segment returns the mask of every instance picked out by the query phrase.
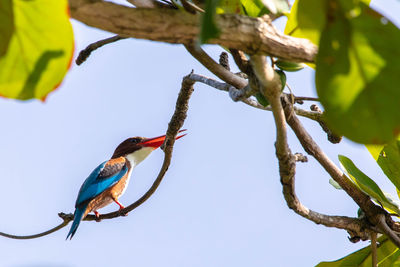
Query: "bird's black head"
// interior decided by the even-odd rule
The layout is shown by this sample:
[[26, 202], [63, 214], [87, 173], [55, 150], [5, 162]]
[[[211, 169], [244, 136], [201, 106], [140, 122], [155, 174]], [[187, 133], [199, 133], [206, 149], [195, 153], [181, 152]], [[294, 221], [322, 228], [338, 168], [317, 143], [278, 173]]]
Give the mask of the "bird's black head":
[[[156, 137], [152, 138], [139, 137], [135, 137], [129, 138], [124, 141], [120, 144], [118, 146], [115, 150], [113, 155], [112, 158], [117, 158], [122, 156], [126, 156], [145, 147], [155, 149], [159, 148], [164, 142], [166, 135]], [[176, 137], [176, 140], [184, 136], [185, 134]], [[186, 131], [184, 130], [180, 130], [179, 132]]]
[[116, 158], [130, 154], [142, 148], [142, 145], [143, 141], [147, 138], [141, 137], [133, 137], [127, 139], [118, 145], [113, 154], [112, 158]]

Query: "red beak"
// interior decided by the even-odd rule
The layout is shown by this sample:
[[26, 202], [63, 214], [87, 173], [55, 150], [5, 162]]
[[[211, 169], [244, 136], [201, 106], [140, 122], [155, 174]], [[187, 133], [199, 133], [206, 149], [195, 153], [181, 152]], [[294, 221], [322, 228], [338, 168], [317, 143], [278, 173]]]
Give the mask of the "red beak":
[[[138, 144], [141, 145], [145, 147], [151, 147], [155, 149], [159, 148], [164, 142], [166, 135], [146, 139], [142, 142]], [[186, 135], [187, 134], [184, 134], [177, 136], [176, 139], [177, 140]], [[185, 129], [181, 130], [177, 132], [179, 133], [187, 130]]]

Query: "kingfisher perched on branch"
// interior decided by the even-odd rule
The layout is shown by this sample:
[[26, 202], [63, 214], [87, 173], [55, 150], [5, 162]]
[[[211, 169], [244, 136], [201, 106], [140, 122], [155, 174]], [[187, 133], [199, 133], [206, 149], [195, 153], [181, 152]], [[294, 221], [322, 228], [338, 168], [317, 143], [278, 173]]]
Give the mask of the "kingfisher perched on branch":
[[[125, 207], [117, 200], [125, 191], [129, 182], [132, 170], [152, 152], [163, 144], [166, 136], [165, 135], [152, 138], [136, 137], [128, 138], [120, 144], [115, 150], [110, 160], [104, 162], [95, 169], [83, 183], [78, 194], [75, 206], [74, 219], [70, 230], [66, 238], [72, 239], [82, 219], [84, 219], [89, 212], [93, 211], [98, 219], [100, 215], [97, 210], [106, 206], [113, 202], [119, 205], [120, 210]], [[176, 140], [184, 136], [184, 134], [176, 137]], [[181, 132], [186, 130], [181, 130]]]

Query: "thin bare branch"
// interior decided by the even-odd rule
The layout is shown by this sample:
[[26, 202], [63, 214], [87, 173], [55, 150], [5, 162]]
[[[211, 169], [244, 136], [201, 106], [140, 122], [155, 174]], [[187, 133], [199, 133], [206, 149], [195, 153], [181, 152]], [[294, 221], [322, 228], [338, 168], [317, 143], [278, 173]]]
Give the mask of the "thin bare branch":
[[[226, 83], [220, 82], [208, 77], [202, 75], [196, 74], [191, 74], [191, 79], [197, 82], [201, 82], [202, 83], [210, 86], [222, 91], [230, 92], [235, 90], [239, 91], [241, 90], [237, 89], [230, 85]], [[312, 120], [319, 121], [321, 120], [321, 114], [317, 112], [309, 111], [305, 110], [295, 107], [293, 107], [297, 115], [308, 118]], [[239, 101], [240, 101], [248, 105], [258, 109], [271, 111], [271, 107], [269, 106], [265, 107], [260, 104], [256, 101], [250, 98], [240, 98]], [[237, 94], [243, 94], [238, 92]]]
[[250, 63], [249, 62], [246, 56], [242, 51], [235, 49], [230, 49], [231, 54], [233, 57], [235, 62], [238, 67], [242, 72], [247, 74], [251, 69]]
[[179, 94], [177, 99], [175, 111], [169, 123], [164, 144], [164, 160], [162, 166], [156, 179], [153, 183], [149, 190], [140, 198], [136, 201], [123, 209], [114, 212], [103, 214], [98, 218], [93, 215], [89, 215], [83, 220], [92, 221], [98, 219], [111, 219], [123, 215], [127, 214], [145, 202], [157, 189], [165, 175], [165, 174], [169, 167], [171, 161], [172, 155], [173, 146], [175, 142], [175, 138], [180, 128], [182, 127], [187, 115], [186, 115], [188, 108], [188, 103], [191, 95], [193, 91], [193, 87], [194, 81], [190, 80], [189, 75], [183, 78], [181, 90]]
[[219, 64], [225, 68], [226, 70], [230, 71], [230, 67], [228, 54], [226, 52], [222, 52], [220, 55], [219, 60]]
[[[188, 103], [193, 90], [194, 81], [190, 80], [189, 75], [183, 78], [182, 85], [176, 104], [175, 111], [169, 123], [163, 147], [164, 153], [164, 161], [157, 177], [148, 191], [143, 196], [133, 203], [125, 208], [111, 213], [103, 214], [98, 218], [93, 215], [86, 216], [85, 221], [96, 221], [104, 219], [110, 219], [121, 216], [124, 216], [142, 204], [151, 197], [152, 194], [156, 191], [167, 171], [171, 162], [173, 148], [178, 131], [182, 127], [187, 115]], [[58, 213], [59, 217], [63, 219], [63, 223], [49, 230], [39, 234], [24, 236], [20, 236], [12, 235], [0, 232], [0, 235], [6, 237], [16, 239], [31, 239], [41, 237], [52, 233], [68, 225], [73, 219], [73, 214]]]
[[213, 60], [205, 51], [201, 49], [201, 47], [193, 43], [189, 44], [186, 44], [185, 47], [190, 54], [195, 58], [204, 66], [219, 78], [229, 84], [239, 89], [243, 88], [249, 83], [244, 79], [231, 72]]
[[391, 229], [388, 225], [387, 219], [391, 224], [392, 220], [392, 219], [384, 214], [377, 214], [375, 217], [377, 222], [377, 226], [381, 229], [383, 233], [387, 235], [392, 242], [398, 247], [400, 248], [400, 239], [398, 234]]
[[89, 45], [84, 49], [81, 51], [80, 52], [75, 62], [76, 62], [77, 65], [80, 65], [87, 60], [87, 59], [91, 54], [93, 51], [107, 44], [109, 44], [126, 38], [127, 37], [122, 37], [118, 35], [115, 35], [115, 36], [108, 38], [100, 40]]
[[374, 232], [372, 232], [371, 235], [371, 243], [372, 261], [372, 267], [376, 267], [378, 266], [377, 251], [377, 234]]
[[315, 101], [319, 102], [319, 99], [315, 97], [309, 97], [299, 96], [295, 96], [295, 99], [293, 100], [298, 101]]
[[[106, 1], [88, 0], [69, 0], [70, 12], [72, 17], [88, 25], [124, 36], [163, 42], [184, 44], [197, 40], [200, 29], [201, 14], [192, 14], [182, 11], [170, 9], [148, 8], [131, 8]], [[262, 53], [296, 62], [314, 62], [317, 51], [317, 47], [308, 40], [285, 35], [278, 31], [267, 16], [259, 18], [248, 17], [235, 14], [223, 14], [217, 16], [216, 21], [221, 33], [219, 37], [211, 39], [210, 43], [244, 51], [249, 54]]]
[[44, 232], [38, 234], [21, 236], [22, 235], [13, 235], [1, 232], [0, 231], [0, 236], [13, 239], [32, 239], [42, 237], [50, 234], [59, 230], [68, 225], [71, 220], [68, 218], [66, 218], [61, 224], [51, 229]]
[[[325, 122], [322, 119], [318, 121], [320, 125], [323, 130], [327, 135], [327, 140], [334, 144], [340, 143], [342, 139], [342, 136], [336, 134], [327, 126]], [[311, 111], [319, 113], [322, 115], [323, 113], [321, 109], [315, 104], [314, 104], [310, 106]]]
[[173, 8], [173, 5], [162, 2], [161, 2], [154, 0], [126, 0], [133, 5], [138, 8]]

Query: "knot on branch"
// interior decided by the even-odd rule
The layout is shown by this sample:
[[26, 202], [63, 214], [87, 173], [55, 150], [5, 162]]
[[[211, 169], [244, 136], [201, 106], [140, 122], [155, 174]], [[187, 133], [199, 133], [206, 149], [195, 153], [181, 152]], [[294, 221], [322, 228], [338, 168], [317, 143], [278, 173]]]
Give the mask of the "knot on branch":
[[226, 70], [230, 71], [229, 61], [228, 54], [226, 52], [222, 52], [220, 55], [219, 62], [219, 64], [225, 68]]
[[66, 214], [66, 213], [61, 212], [59, 214], [58, 212], [58, 216], [62, 219], [65, 221], [64, 222], [68, 221], [72, 221], [74, 217], [75, 216], [71, 213]]
[[[282, 184], [290, 184], [295, 175], [296, 165], [296, 157], [292, 154], [291, 153], [289, 147], [287, 147], [286, 152], [280, 151], [276, 148], [276, 155], [278, 159], [279, 163], [279, 171], [281, 179]], [[277, 147], [277, 145], [275, 142], [275, 146]]]
[[[338, 143], [342, 140], [342, 136], [337, 135], [330, 130], [324, 121], [320, 120], [318, 122], [323, 130], [327, 133], [327, 138], [330, 142], [334, 144]], [[314, 104], [310, 106], [310, 110], [317, 112], [321, 114], [323, 113], [319, 107], [315, 104]]]
[[303, 163], [308, 162], [308, 160], [307, 156], [304, 155], [300, 153], [295, 153], [294, 155], [296, 163], [297, 162], [301, 162]]

